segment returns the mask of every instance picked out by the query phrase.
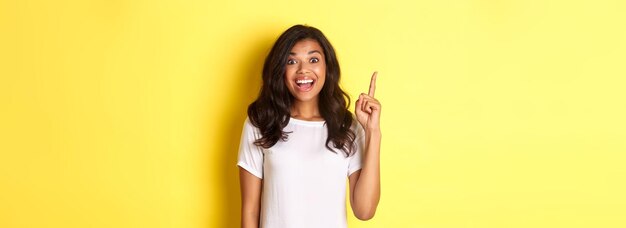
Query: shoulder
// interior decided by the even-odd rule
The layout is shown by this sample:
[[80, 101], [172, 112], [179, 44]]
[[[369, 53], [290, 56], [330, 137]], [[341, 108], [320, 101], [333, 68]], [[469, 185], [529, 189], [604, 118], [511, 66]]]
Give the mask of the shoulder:
[[245, 120], [244, 121], [244, 127], [247, 128], [258, 128], [254, 123], [252, 119], [251, 120], [250, 116], [247, 116]]
[[244, 121], [244, 127], [254, 126], [252, 124], [249, 116], [246, 116], [245, 120]]
[[255, 126], [251, 120], [250, 117], [246, 117], [243, 124], [243, 131], [246, 132], [250, 133], [257, 134], [260, 132], [258, 127]]

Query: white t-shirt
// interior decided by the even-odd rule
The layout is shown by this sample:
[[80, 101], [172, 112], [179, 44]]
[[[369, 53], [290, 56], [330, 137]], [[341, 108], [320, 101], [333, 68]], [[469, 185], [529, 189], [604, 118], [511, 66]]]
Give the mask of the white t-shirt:
[[352, 128], [356, 134], [356, 153], [346, 158], [343, 151], [335, 149], [336, 153], [326, 149], [327, 129], [324, 121], [307, 121], [291, 118], [288, 124], [283, 130], [289, 132], [287, 141], [279, 141], [272, 147], [267, 150], [253, 144], [255, 140], [261, 137], [259, 130], [251, 124], [249, 118], [245, 121], [242, 134], [237, 165], [263, 180], [261, 201], [260, 228], [304, 228], [308, 227], [341, 228], [347, 227], [346, 208], [346, 182], [349, 175], [361, 168], [361, 154], [364, 147], [364, 130], [355, 120]]

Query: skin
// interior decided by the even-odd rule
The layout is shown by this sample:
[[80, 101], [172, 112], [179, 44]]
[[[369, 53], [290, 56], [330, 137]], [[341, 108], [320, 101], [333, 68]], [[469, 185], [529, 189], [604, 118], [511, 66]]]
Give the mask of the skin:
[[[362, 169], [353, 173], [349, 177], [350, 204], [355, 216], [361, 220], [369, 220], [374, 216], [380, 197], [380, 144], [381, 140], [380, 121], [381, 104], [374, 96], [377, 72], [372, 75], [368, 94], [361, 93], [355, 105], [355, 113], [357, 120], [365, 130], [365, 146]], [[293, 118], [310, 121], [319, 121], [323, 120], [320, 114], [318, 104], [318, 95], [324, 84], [326, 71], [325, 58], [322, 47], [315, 40], [306, 39], [296, 43], [292, 49], [286, 66], [285, 85], [294, 97], [294, 102], [291, 108], [291, 114]], [[240, 182], [242, 198], [242, 228], [255, 228], [259, 226], [262, 180], [240, 167]], [[304, 78], [314, 80], [313, 88], [307, 92], [299, 91], [296, 87], [296, 80]]]

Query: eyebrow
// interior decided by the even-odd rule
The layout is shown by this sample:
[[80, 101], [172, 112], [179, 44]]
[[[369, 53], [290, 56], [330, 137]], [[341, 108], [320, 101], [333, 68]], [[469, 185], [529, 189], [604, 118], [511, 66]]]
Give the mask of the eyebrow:
[[[309, 55], [315, 53], [317, 53], [321, 55], [321, 52], [317, 50], [312, 50], [314, 51], [309, 51], [308, 53]], [[290, 55], [296, 55], [296, 53], [290, 52]]]

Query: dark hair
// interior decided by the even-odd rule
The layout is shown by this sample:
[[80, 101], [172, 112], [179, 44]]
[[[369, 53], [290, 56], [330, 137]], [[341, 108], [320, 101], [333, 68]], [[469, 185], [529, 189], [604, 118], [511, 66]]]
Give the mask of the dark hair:
[[297, 42], [306, 39], [312, 39], [318, 42], [324, 52], [326, 67], [326, 77], [324, 85], [319, 94], [319, 109], [328, 130], [328, 137], [326, 141], [326, 148], [336, 153], [333, 147], [342, 150], [348, 156], [352, 155], [355, 142], [355, 133], [351, 128], [353, 121], [352, 113], [347, 109], [351, 98], [339, 87], [340, 75], [340, 67], [333, 47], [321, 31], [313, 27], [304, 25], [295, 25], [288, 29], [278, 38], [265, 60], [262, 73], [262, 87], [258, 98], [248, 106], [248, 115], [252, 124], [259, 129], [262, 136], [253, 143], [258, 146], [268, 149], [276, 144], [278, 140], [287, 141], [289, 132], [282, 131], [290, 121], [290, 108], [294, 98], [285, 85], [284, 79], [286, 70], [286, 64], [291, 50]]

